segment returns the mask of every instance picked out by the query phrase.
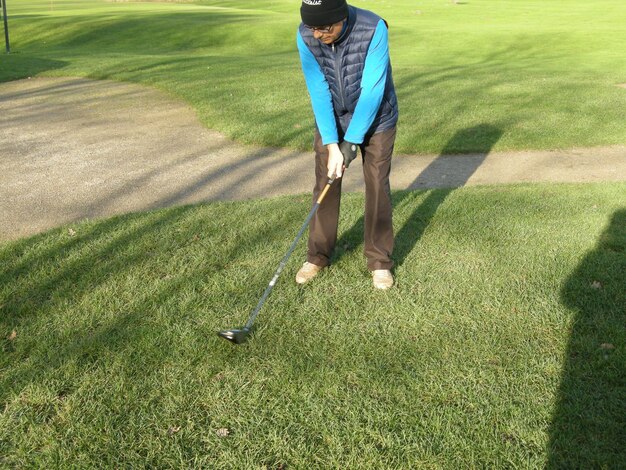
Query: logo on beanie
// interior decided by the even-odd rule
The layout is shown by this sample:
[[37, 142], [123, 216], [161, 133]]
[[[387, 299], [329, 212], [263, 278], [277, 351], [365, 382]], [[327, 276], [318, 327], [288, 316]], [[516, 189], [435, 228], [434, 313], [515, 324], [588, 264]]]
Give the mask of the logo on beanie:
[[322, 0], [303, 0], [303, 3], [308, 4], [306, 5], [318, 6], [322, 4]]

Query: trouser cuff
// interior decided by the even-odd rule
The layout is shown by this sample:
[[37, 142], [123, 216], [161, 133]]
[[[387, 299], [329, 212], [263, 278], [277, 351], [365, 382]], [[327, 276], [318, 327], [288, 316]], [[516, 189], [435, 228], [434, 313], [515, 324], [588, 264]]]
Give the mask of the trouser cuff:
[[391, 270], [393, 266], [393, 262], [392, 261], [384, 262], [377, 261], [373, 262], [368, 262], [368, 269], [369, 271], [380, 270]]
[[324, 257], [316, 256], [307, 256], [307, 262], [308, 262], [320, 267], [327, 267], [330, 263], [328, 259]]

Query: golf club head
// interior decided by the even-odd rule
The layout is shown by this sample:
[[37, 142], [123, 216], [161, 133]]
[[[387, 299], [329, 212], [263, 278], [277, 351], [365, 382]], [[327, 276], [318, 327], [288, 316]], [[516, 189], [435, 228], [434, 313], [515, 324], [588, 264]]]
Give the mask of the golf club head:
[[245, 342], [251, 330], [245, 327], [241, 329], [237, 329], [223, 330], [218, 332], [218, 336], [223, 338], [236, 344], [241, 344]]

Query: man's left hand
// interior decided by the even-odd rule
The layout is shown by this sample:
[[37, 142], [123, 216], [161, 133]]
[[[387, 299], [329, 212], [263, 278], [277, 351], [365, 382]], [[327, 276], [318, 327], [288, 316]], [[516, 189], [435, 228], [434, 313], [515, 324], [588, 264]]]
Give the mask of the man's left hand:
[[356, 158], [358, 145], [347, 141], [343, 141], [339, 144], [339, 148], [344, 158], [344, 165], [346, 169], [347, 169], [352, 161]]

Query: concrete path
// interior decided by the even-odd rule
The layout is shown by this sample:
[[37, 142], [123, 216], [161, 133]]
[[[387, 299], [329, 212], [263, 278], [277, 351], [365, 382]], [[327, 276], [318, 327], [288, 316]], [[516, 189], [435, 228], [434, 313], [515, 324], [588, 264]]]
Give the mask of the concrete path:
[[[257, 198], [285, 194], [308, 193], [313, 184], [313, 154], [275, 148], [255, 148], [237, 144], [202, 126], [191, 107], [156, 90], [132, 84], [69, 78], [37, 78], [0, 84], [0, 241], [27, 236], [70, 222], [168, 206], [214, 200]], [[482, 184], [540, 181], [549, 182], [626, 181], [626, 146], [552, 152], [524, 152], [465, 155], [395, 156], [391, 181], [393, 189], [448, 187]], [[358, 164], [350, 168], [344, 179], [344, 191], [362, 191], [362, 177]]]

